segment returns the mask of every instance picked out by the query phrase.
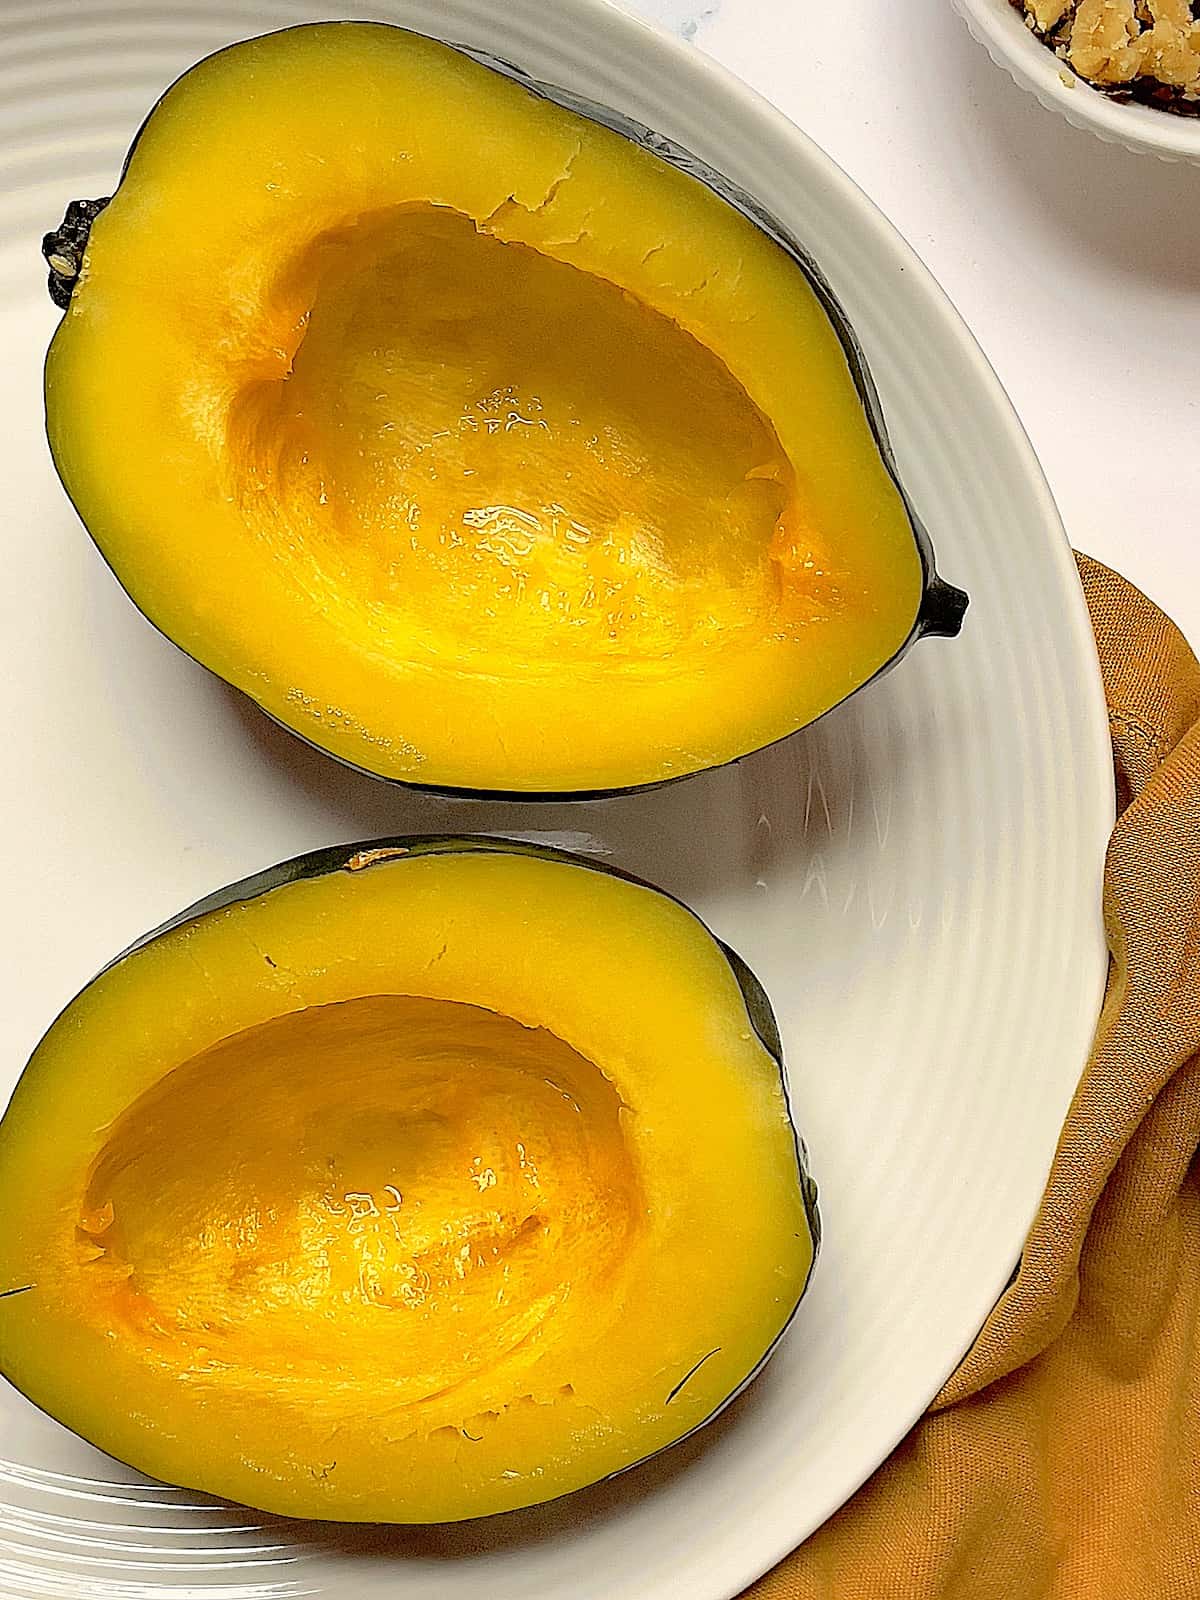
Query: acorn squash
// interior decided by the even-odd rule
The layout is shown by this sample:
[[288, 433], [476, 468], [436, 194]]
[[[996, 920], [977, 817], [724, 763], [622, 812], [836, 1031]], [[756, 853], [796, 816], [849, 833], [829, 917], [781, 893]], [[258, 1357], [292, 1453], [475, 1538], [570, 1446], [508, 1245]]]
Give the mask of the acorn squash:
[[580, 794], [644, 786], [720, 764], [792, 733], [871, 678], [923, 631], [956, 631], [965, 597], [934, 578], [927, 544], [894, 479], [877, 404], [847, 323], [810, 263], [713, 188], [642, 145], [441, 44], [384, 24], [303, 26], [230, 47], [185, 74], [148, 117], [111, 203], [83, 202], [46, 242], [55, 293], [68, 308], [48, 354], [48, 435], [62, 480], [101, 551], [140, 609], [177, 644], [319, 747], [371, 773], [424, 786], [494, 792]]
[[280, 1513], [341, 1520], [416, 1522], [470, 1518], [550, 1499], [631, 1466], [708, 1421], [757, 1371], [792, 1316], [807, 1282], [819, 1233], [814, 1192], [790, 1121], [771, 1012], [749, 971], [676, 901], [636, 880], [541, 849], [484, 840], [397, 840], [318, 853], [234, 886], [133, 947], [73, 1000], [39, 1045], [0, 1124], [0, 1371], [41, 1408], [107, 1452], [161, 1479]]

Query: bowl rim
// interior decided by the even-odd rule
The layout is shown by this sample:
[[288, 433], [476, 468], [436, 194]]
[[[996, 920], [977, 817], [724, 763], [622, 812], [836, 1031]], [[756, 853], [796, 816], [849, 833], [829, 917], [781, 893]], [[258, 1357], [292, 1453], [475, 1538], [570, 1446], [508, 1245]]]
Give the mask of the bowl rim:
[[1045, 106], [1062, 114], [1071, 124], [1138, 153], [1150, 153], [1166, 160], [1200, 162], [1200, 118], [1185, 118], [1149, 106], [1115, 100], [1072, 72], [1024, 23], [1021, 11], [1008, 0], [951, 0], [976, 39], [1019, 86], [1033, 94]]

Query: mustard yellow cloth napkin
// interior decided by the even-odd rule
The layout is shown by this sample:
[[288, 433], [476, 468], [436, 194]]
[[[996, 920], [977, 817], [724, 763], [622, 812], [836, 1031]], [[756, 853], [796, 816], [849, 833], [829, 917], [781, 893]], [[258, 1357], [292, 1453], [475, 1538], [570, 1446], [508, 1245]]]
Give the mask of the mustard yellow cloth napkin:
[[913, 1432], [848, 1505], [789, 1558], [748, 1591], [746, 1600], [1200, 1600], [1200, 999], [1200, 666], [1176, 628], [1133, 586], [1089, 558], [1078, 560], [1099, 647], [1114, 749], [1119, 816], [1106, 861], [1105, 913], [1111, 960], [1107, 995], [1091, 1057], [1065, 1124], [1045, 1194], [1016, 1275], [966, 1359]]

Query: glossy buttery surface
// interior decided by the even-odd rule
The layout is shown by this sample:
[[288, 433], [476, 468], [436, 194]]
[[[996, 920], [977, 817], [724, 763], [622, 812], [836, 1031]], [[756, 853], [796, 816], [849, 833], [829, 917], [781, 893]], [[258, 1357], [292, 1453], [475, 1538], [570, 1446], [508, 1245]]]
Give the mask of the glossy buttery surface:
[[721, 949], [691, 913], [651, 889], [558, 860], [469, 851], [390, 859], [289, 884], [163, 935], [108, 971], [68, 1009], [42, 1044], [0, 1128], [0, 1215], [13, 1216], [31, 1191], [41, 1198], [20, 1229], [0, 1234], [0, 1282], [32, 1286], [3, 1304], [0, 1371], [66, 1425], [155, 1475], [273, 1511], [354, 1521], [447, 1522], [550, 1499], [632, 1464], [702, 1423], [760, 1363], [799, 1301], [814, 1253], [779, 1069], [754, 1032], [737, 982]]
[[843, 698], [895, 655], [914, 626], [923, 578], [906, 511], [882, 464], [836, 333], [798, 266], [762, 232], [702, 185], [626, 139], [545, 101], [446, 47], [392, 28], [333, 24], [265, 37], [208, 59], [170, 91], [142, 131], [116, 199], [94, 225], [86, 266], [49, 358], [46, 398], [54, 456], [83, 519], [133, 598], [170, 636], [293, 728], [352, 763], [397, 779], [493, 790], [584, 790], [646, 783], [715, 765], [793, 732]]

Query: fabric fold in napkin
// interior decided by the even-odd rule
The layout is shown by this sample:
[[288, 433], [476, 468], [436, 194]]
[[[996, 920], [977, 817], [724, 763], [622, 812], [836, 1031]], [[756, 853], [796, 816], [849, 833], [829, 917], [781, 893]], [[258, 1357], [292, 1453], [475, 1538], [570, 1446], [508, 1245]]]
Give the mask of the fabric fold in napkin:
[[1118, 815], [1105, 866], [1105, 915], [1110, 955], [1109, 983], [1093, 1049], [1065, 1124], [1042, 1203], [1013, 1282], [930, 1411], [854, 1498], [795, 1553], [746, 1592], [745, 1600], [1200, 1600], [1200, 992], [1200, 666], [1175, 626], [1130, 583], [1082, 555], [1079, 568], [1099, 648], [1114, 751]]

